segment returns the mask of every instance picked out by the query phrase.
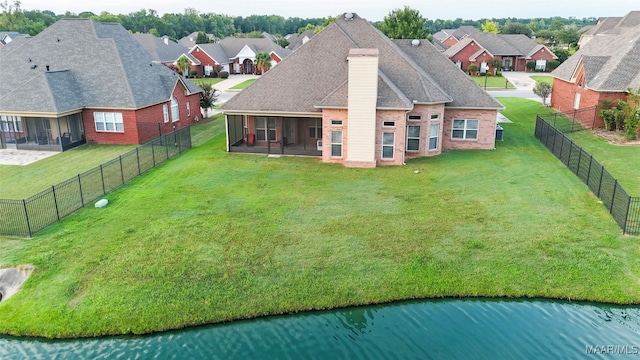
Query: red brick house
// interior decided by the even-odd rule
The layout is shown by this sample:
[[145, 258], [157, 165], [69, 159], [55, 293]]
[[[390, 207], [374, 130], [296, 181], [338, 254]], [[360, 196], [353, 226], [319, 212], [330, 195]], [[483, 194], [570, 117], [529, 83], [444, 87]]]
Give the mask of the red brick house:
[[[527, 71], [526, 62], [536, 62], [536, 70], [545, 71], [548, 62], [558, 58], [545, 46], [537, 43], [533, 40], [522, 34], [498, 34], [481, 32], [477, 32], [468, 35], [455, 44], [444, 51], [444, 54], [461, 69], [466, 71], [470, 64], [476, 64], [479, 70], [485, 66], [491, 71], [500, 70]], [[500, 69], [495, 69], [488, 65], [488, 61], [493, 58], [501, 59], [502, 65]]]
[[[105, 144], [138, 144], [146, 142], [174, 129], [191, 123], [200, 115], [200, 88], [163, 65], [154, 62], [152, 56], [118, 23], [99, 23], [89, 19], [62, 19], [36, 36], [26, 39], [18, 46], [7, 46], [0, 51], [0, 64], [14, 70], [5, 73], [0, 84], [0, 137], [3, 147], [56, 151], [63, 151], [86, 142]], [[82, 54], [82, 61], [78, 61], [78, 54]]]
[[199, 62], [191, 67], [198, 72], [198, 76], [208, 76], [213, 72], [216, 67], [221, 67], [222, 71], [227, 71], [231, 74], [254, 74], [256, 71], [255, 65], [256, 61], [256, 54], [260, 52], [265, 52], [269, 54], [271, 58], [271, 67], [275, 66], [290, 54], [292, 50], [284, 49], [268, 38], [226, 38], [216, 43], [197, 44], [189, 51], [189, 55], [196, 59]]
[[[638, 60], [640, 56], [640, 25], [616, 34], [596, 35], [567, 60], [550, 74], [554, 77], [551, 104], [553, 108], [563, 112], [594, 107], [601, 107], [603, 101], [627, 100], [627, 89], [640, 89], [640, 66]], [[604, 122], [596, 112], [595, 123], [593, 115], [588, 118], [580, 119], [586, 127], [603, 126]]]
[[352, 13], [346, 13], [322, 30], [278, 65], [222, 106], [227, 126], [227, 151], [234, 152], [304, 155], [318, 156], [323, 162], [342, 164], [349, 167], [369, 167], [404, 164], [407, 159], [438, 155], [446, 149], [494, 149], [497, 115], [502, 106], [463, 73], [427, 40], [390, 40], [367, 21]]

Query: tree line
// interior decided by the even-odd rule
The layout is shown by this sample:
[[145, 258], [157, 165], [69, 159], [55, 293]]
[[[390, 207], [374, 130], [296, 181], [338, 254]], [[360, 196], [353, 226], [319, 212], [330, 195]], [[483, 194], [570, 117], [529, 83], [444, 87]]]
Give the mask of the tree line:
[[[333, 19], [329, 18], [301, 18], [297, 17], [287, 18], [277, 15], [251, 15], [246, 17], [238, 16], [234, 17], [222, 14], [200, 12], [194, 8], [186, 8], [183, 13], [168, 13], [161, 16], [154, 9], [144, 9], [128, 14], [113, 14], [106, 12], [96, 14], [89, 12], [56, 14], [48, 10], [22, 10], [20, 1], [10, 2], [6, 0], [0, 3], [2, 10], [0, 17], [0, 31], [13, 31], [25, 34], [36, 35], [61, 18], [89, 18], [103, 22], [117, 22], [132, 33], [149, 33], [159, 36], [166, 35], [175, 40], [197, 31], [212, 34], [220, 38], [243, 34], [267, 32], [271, 34], [283, 36], [287, 34], [295, 33], [304, 28], [321, 28]], [[563, 18], [559, 17], [527, 19], [521, 18], [510, 18], [467, 20], [459, 18], [452, 20], [428, 20], [419, 15], [418, 19], [403, 19], [411, 22], [422, 21], [419, 33], [423, 35], [433, 34], [443, 29], [451, 29], [466, 25], [480, 29], [488, 21], [493, 22], [501, 33], [524, 33], [530, 36], [534, 33], [552, 37], [561, 30], [569, 28], [574, 30], [568, 35], [575, 37], [579, 28], [596, 23], [597, 18]], [[399, 14], [398, 9], [391, 11], [385, 21], [373, 22], [376, 27], [384, 29], [386, 20]]]

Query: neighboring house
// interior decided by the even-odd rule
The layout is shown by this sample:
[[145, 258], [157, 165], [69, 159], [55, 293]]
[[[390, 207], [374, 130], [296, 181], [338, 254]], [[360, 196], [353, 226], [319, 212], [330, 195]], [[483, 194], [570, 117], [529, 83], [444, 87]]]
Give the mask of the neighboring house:
[[478, 29], [472, 26], [462, 26], [456, 29], [443, 29], [433, 35], [434, 39], [438, 44], [442, 44], [445, 49], [450, 47], [456, 44], [461, 40], [470, 35], [480, 32]]
[[502, 63], [501, 70], [526, 71], [526, 63], [531, 62], [537, 63], [535, 69], [539, 71], [545, 71], [548, 62], [557, 58], [553, 52], [544, 45], [538, 44], [533, 40], [522, 34], [499, 34], [483, 32], [477, 32], [466, 36], [457, 43], [444, 51], [444, 54], [449, 58], [461, 69], [466, 71], [470, 64], [476, 64], [479, 69], [487, 69], [490, 71], [498, 70], [490, 67], [488, 63], [490, 59], [495, 58], [499, 59]]
[[314, 35], [314, 30], [312, 29], [308, 29], [310, 30], [306, 30], [300, 34], [291, 34], [286, 38], [289, 43], [287, 47], [287, 49], [294, 51], [298, 48], [304, 44], [306, 44]]
[[[626, 100], [628, 88], [636, 89], [640, 88], [640, 24], [628, 31], [624, 31], [618, 35], [596, 36], [588, 42], [550, 74], [554, 77], [551, 101], [552, 107], [563, 112], [579, 109], [601, 106], [603, 101], [614, 101], [620, 99]], [[589, 118], [580, 119], [584, 124], [590, 127], [594, 124], [594, 119], [592, 114]], [[596, 114], [595, 126], [603, 126], [603, 120]]]
[[590, 40], [597, 36], [615, 36], [626, 31], [630, 31], [640, 25], [640, 11], [632, 11], [623, 17], [603, 17], [599, 18], [597, 23], [582, 34], [578, 43], [579, 47], [586, 45]]
[[241, 152], [314, 155], [329, 163], [338, 163], [351, 167], [369, 167], [404, 164], [406, 159], [440, 154], [445, 149], [494, 149], [497, 113], [503, 107], [457, 68], [426, 40], [390, 40], [366, 20], [353, 13], [346, 13], [335, 20], [277, 66], [222, 106], [227, 126], [227, 150]]
[[7, 45], [8, 44], [14, 40], [19, 37], [26, 36], [26, 35], [16, 32], [0, 32], [0, 48]]
[[[196, 31], [178, 40], [178, 43], [183, 46], [189, 49], [193, 48], [196, 44], [196, 41], [198, 36], [198, 32]], [[215, 35], [211, 34], [206, 34], [207, 37], [210, 42], [214, 42], [220, 40]]]
[[208, 76], [213, 72], [215, 67], [220, 66], [223, 71], [227, 71], [231, 74], [255, 74], [256, 53], [265, 52], [269, 54], [271, 58], [271, 66], [273, 67], [279, 63], [292, 52], [281, 47], [268, 38], [240, 38], [228, 37], [216, 43], [202, 44], [198, 44], [189, 51], [189, 55], [198, 60], [198, 64], [191, 68], [198, 71], [198, 76]]
[[[163, 64], [169, 67], [174, 66], [177, 59], [184, 55], [188, 57], [189, 49], [171, 40], [167, 36], [157, 37], [151, 34], [132, 34], [133, 38], [141, 44], [151, 55], [154, 62]], [[197, 59], [190, 58], [190, 60], [194, 61]]]
[[62, 19], [35, 36], [0, 50], [0, 63], [13, 71], [4, 72], [0, 86], [0, 135], [3, 145], [23, 149], [62, 151], [87, 142], [103, 144], [137, 144], [146, 142], [174, 129], [191, 123], [200, 115], [199, 104], [201, 88], [162, 65], [154, 63], [151, 56], [119, 23], [101, 23], [88, 19]]

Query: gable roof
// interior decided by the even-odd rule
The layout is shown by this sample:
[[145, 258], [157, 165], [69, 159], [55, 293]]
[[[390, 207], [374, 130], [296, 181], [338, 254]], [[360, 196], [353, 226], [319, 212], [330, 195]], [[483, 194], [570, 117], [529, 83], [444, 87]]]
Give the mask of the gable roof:
[[[178, 44], [179, 44], [189, 49], [193, 48], [196, 44], [197, 37], [199, 32], [197, 31], [196, 31], [178, 40]], [[209, 33], [205, 34], [209, 40], [210, 41], [214, 41], [218, 39], [212, 34], [207, 34]]]
[[0, 112], [22, 112], [60, 114], [86, 108], [139, 109], [169, 100], [176, 85], [180, 83], [191, 93], [202, 92], [199, 87], [162, 65], [153, 64], [151, 56], [119, 23], [99, 23], [89, 19], [61, 19], [39, 34], [14, 46], [5, 47], [0, 53], [0, 63], [15, 70], [2, 75], [4, 80], [0, 84]]
[[628, 87], [636, 88], [640, 87], [640, 25], [632, 29], [615, 36], [596, 36], [582, 47], [550, 74], [555, 77], [567, 81], [573, 82], [575, 75], [581, 67], [585, 69], [586, 87], [598, 91], [625, 91]]
[[288, 56], [291, 52], [291, 50], [282, 48], [279, 45], [267, 38], [226, 38], [217, 43], [199, 44], [191, 49], [189, 53], [191, 54], [199, 49], [203, 51], [218, 64], [228, 64], [232, 62], [232, 59], [236, 58], [242, 49], [249, 47], [254, 53], [263, 52], [269, 53], [273, 52], [282, 59]]
[[239, 94], [230, 99], [222, 108], [225, 112], [235, 112], [319, 114], [322, 107], [347, 108], [348, 65], [347, 58], [350, 50], [356, 48], [378, 49], [378, 108], [412, 109], [412, 102], [427, 104], [444, 103], [448, 106], [479, 108], [502, 109], [501, 105], [478, 86], [427, 41], [421, 41], [419, 46], [411, 46], [411, 40], [398, 40], [392, 41], [365, 20], [354, 14], [353, 20], [346, 20], [342, 15], [313, 37], [306, 45], [301, 47]]
[[171, 40], [167, 36], [160, 38], [150, 34], [132, 34], [133, 38], [141, 44], [143, 48], [148, 51], [156, 62], [175, 62], [181, 55], [189, 53], [189, 49]]
[[315, 34], [314, 30], [310, 29], [306, 30], [299, 35], [295, 34], [293, 34], [289, 37], [288, 42], [289, 40], [289, 44], [286, 49], [295, 50], [301, 46], [305, 43], [305, 38], [309, 39], [310, 40]]

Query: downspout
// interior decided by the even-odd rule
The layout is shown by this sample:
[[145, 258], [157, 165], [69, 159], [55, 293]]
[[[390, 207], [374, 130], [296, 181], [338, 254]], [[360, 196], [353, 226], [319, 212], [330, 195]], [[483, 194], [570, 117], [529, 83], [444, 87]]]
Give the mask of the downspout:
[[[228, 116], [229, 115], [225, 114], [225, 122], [226, 146], [226, 151], [229, 152], [230, 152], [229, 138], [229, 129]], [[243, 116], [244, 118], [244, 115]]]

